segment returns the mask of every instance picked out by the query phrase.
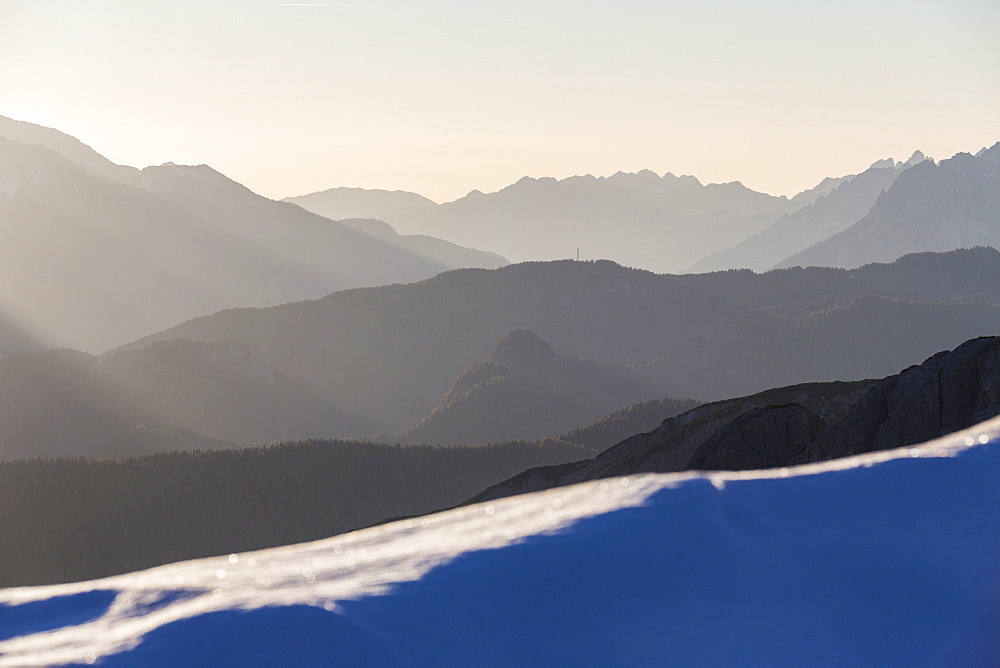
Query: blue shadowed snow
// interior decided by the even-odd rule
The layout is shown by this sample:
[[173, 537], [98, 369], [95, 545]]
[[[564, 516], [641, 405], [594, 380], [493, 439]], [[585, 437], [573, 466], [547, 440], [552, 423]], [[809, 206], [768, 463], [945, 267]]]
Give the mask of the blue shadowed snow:
[[368, 632], [340, 616], [318, 607], [301, 605], [244, 610], [211, 612], [161, 627], [147, 635], [140, 646], [133, 650], [106, 658], [101, 665], [129, 667], [159, 665], [179, 666], [260, 665], [341, 665], [361, 662], [369, 666], [401, 664], [401, 656], [393, 654], [382, 639], [373, 638]]
[[[131, 634], [138, 646], [99, 644], [83, 649], [41, 635], [0, 644], [0, 664], [41, 657], [69, 661], [71, 650], [105, 665], [239, 665], [325, 663], [340, 665], [790, 665], [998, 665], [1000, 657], [1000, 447], [976, 444], [936, 452], [928, 446], [827, 467], [819, 472], [789, 472], [790, 476], [646, 476], [581, 485], [441, 514], [413, 524], [398, 523], [331, 540], [248, 555], [185, 563], [96, 583], [146, 593], [183, 575], [187, 588], [203, 586], [204, 595], [177, 601], [174, 616]], [[169, 604], [106, 621], [110, 630], [172, 611]], [[229, 562], [232, 570], [221, 580], [216, 573]]]
[[0, 603], [0, 641], [29, 633], [35, 633], [67, 626], [75, 626], [101, 617], [107, 610], [117, 595], [117, 591], [92, 590], [76, 594], [54, 597], [25, 603], [18, 605], [7, 605]]

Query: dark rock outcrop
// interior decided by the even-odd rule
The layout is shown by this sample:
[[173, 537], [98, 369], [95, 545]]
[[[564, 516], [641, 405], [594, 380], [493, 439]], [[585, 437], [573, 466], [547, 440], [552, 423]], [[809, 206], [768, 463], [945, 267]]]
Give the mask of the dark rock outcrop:
[[952, 351], [939, 353], [923, 363], [881, 381], [863, 397], [843, 422], [828, 429], [794, 458], [793, 463], [808, 463], [919, 443], [966, 428], [1000, 413], [1000, 337], [987, 337], [970, 340]]
[[665, 420], [656, 430], [628, 438], [590, 460], [557, 466], [532, 469], [481, 492], [469, 502], [477, 502], [591, 480], [647, 472], [666, 472], [688, 470], [752, 470], [810, 463], [924, 442], [968, 427], [1000, 414], [1000, 336], [972, 339], [952, 351], [939, 353], [919, 365], [877, 382], [815, 383], [776, 389], [743, 398], [702, 405], [679, 416]]
[[776, 467], [784, 465], [822, 432], [826, 425], [823, 419], [800, 404], [787, 404], [753, 410], [723, 427], [699, 447], [687, 465], [688, 469], [725, 470], [750, 470]]
[[809, 383], [770, 390], [746, 397], [705, 404], [672, 418], [666, 418], [656, 430], [633, 436], [606, 450], [591, 460], [530, 470], [485, 490], [468, 502], [479, 502], [602, 478], [645, 472], [673, 472], [685, 470], [698, 449], [723, 428], [743, 416], [762, 409], [794, 403], [803, 407], [826, 424], [834, 424], [845, 417], [852, 406], [876, 381]]

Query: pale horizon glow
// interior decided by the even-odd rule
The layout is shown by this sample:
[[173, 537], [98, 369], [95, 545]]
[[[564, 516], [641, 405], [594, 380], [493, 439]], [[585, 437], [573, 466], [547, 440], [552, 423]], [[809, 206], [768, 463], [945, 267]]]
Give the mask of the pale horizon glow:
[[736, 0], [508, 3], [378, 0], [366, 3], [279, 3], [244, 0], [127, 4], [108, 0], [0, 1], [0, 115], [50, 126], [71, 134], [119, 164], [206, 163], [265, 196], [280, 198], [341, 186], [415, 191], [439, 202], [456, 199], [471, 190], [494, 191], [527, 176], [607, 175], [644, 169], [694, 175], [704, 182], [740, 181], [756, 190], [789, 197], [828, 176], [856, 173], [882, 157], [904, 160], [917, 148], [938, 160], [1000, 141], [1000, 72], [1000, 4], [986, 0], [802, 3], [785, 0], [745, 3]]

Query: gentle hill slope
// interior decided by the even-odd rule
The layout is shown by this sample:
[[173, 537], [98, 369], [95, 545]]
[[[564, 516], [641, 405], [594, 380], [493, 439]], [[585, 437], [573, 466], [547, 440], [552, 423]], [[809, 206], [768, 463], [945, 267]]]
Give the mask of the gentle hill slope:
[[438, 204], [429, 199], [418, 194], [404, 191], [372, 190], [357, 188], [339, 187], [305, 195], [286, 198], [282, 201], [290, 202], [319, 215], [334, 220], [361, 218], [386, 219], [436, 209]]
[[[362, 418], [347, 414], [308, 389], [256, 360], [244, 345], [234, 342], [203, 342], [172, 340], [156, 343], [136, 351], [121, 351], [102, 359], [78, 351], [62, 350], [11, 356], [0, 362], [0, 459], [28, 457], [81, 456], [118, 457], [156, 451], [213, 447], [296, 438], [323, 437], [335, 433], [365, 434], [372, 429]], [[178, 442], [174, 436], [177, 426], [193, 435]], [[213, 438], [223, 442], [208, 447], [205, 442]]]

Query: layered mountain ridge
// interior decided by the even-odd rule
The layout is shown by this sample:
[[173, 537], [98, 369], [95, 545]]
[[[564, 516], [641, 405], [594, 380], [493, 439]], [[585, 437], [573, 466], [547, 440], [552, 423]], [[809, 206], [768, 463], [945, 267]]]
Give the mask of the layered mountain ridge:
[[871, 208], [881, 193], [888, 189], [903, 170], [912, 166], [910, 162], [893, 164], [891, 159], [874, 163], [868, 170], [840, 184], [830, 192], [797, 210], [784, 215], [765, 230], [744, 240], [733, 247], [707, 257], [688, 268], [689, 272], [697, 273], [732, 268], [747, 268], [759, 271], [766, 271], [790, 255], [846, 229], [862, 218]]
[[791, 199], [755, 192], [739, 183], [705, 184], [692, 176], [659, 175], [649, 170], [632, 173], [619, 172], [609, 177], [575, 176], [562, 179], [525, 177], [494, 193], [471, 192], [459, 200], [432, 206], [428, 203], [405, 211], [387, 212], [381, 191], [367, 191], [371, 209], [360, 214], [357, 191], [337, 189], [289, 199], [317, 213], [347, 211], [368, 217], [382, 218], [399, 229], [411, 233], [429, 233], [461, 244], [494, 250], [514, 261], [559, 259], [573, 256], [579, 246], [583, 257], [598, 257], [658, 271], [677, 271], [689, 265], [691, 257], [700, 257], [730, 245], [734, 237], [741, 239], [768, 227], [778, 216], [804, 206], [833, 188], [844, 179], [829, 179]]
[[674, 472], [688, 470], [749, 470], [775, 468], [824, 461], [922, 443], [959, 431], [1000, 414], [1000, 336], [969, 340], [952, 351], [939, 352], [923, 363], [878, 381], [803, 385], [766, 391], [757, 395], [703, 405], [676, 417], [668, 418], [655, 430], [628, 438], [590, 460], [526, 471], [469, 499], [470, 504], [592, 480], [650, 472]]
[[925, 161], [907, 170], [880, 196], [866, 215], [852, 226], [779, 262], [776, 267], [812, 265], [851, 268], [874, 262], [890, 261], [908, 253], [928, 251], [943, 251], [980, 245], [1000, 247], [1000, 142], [974, 155], [962, 152], [937, 164]]
[[257, 310], [232, 310], [193, 320], [130, 345], [141, 347], [157, 339], [236, 340], [245, 343], [259, 359], [306, 385], [349, 412], [371, 416], [380, 433], [388, 433], [429, 414], [461, 373], [481, 362], [510, 328], [529, 329], [562, 353], [597, 362], [641, 367], [659, 383], [655, 396], [715, 399], [799, 382], [886, 374], [972, 337], [989, 334], [1000, 328], [1000, 253], [991, 249], [954, 252], [926, 262], [929, 271], [913, 271], [913, 261], [868, 266], [855, 272], [827, 269], [791, 269], [759, 274], [739, 272], [681, 276], [657, 275], [604, 262], [525, 263], [494, 270], [459, 270], [414, 284], [340, 292], [319, 300]]
[[[38, 347], [69, 347], [99, 352], [183, 320], [229, 307], [268, 305], [319, 297], [344, 288], [420, 280], [451, 268], [467, 266], [497, 267], [507, 263], [497, 255], [457, 247], [442, 241], [394, 239], [392, 243], [315, 215], [289, 203], [272, 202], [206, 166], [161, 165], [140, 170], [116, 167], [84, 145], [57, 131], [3, 119], [0, 130], [38, 143], [27, 144], [15, 139], [0, 138], [0, 287], [0, 319], [9, 319], [39, 342]], [[0, 341], [0, 353], [11, 347]]]
[[[573, 257], [578, 248], [584, 258], [597, 257], [659, 272], [698, 272], [738, 268], [762, 270], [803, 264], [852, 268], [872, 262], [890, 262], [908, 253], [951, 250], [979, 245], [997, 246], [995, 206], [989, 195], [997, 189], [988, 164], [991, 149], [984, 149], [973, 156], [982, 162], [957, 171], [950, 167], [966, 153], [941, 162], [953, 174], [931, 189], [907, 179], [888, 198], [910, 203], [911, 209], [899, 204], [891, 211], [876, 208], [883, 192], [889, 193], [900, 174], [917, 166], [938, 166], [918, 149], [904, 162], [885, 157], [857, 175], [824, 178], [818, 185], [789, 199], [754, 192], [740, 183], [704, 184], [693, 176], [659, 175], [649, 170], [598, 177], [589, 174], [558, 179], [525, 177], [495, 192], [472, 191], [465, 197], [438, 206], [429, 200], [418, 206], [386, 212], [385, 192], [337, 189], [291, 199], [322, 213], [323, 207], [373, 217], [376, 211], [392, 224], [413, 233], [429, 233], [461, 243], [496, 250], [515, 261], [548, 260]], [[892, 218], [895, 232], [885, 232], [885, 242], [853, 242], [860, 254], [857, 258], [810, 249], [860, 224], [869, 215]], [[961, 190], [964, 210], [948, 201]], [[856, 230], [846, 238], [871, 236]], [[358, 201], [371, 199], [368, 212]], [[935, 216], [938, 232], [926, 219]]]

